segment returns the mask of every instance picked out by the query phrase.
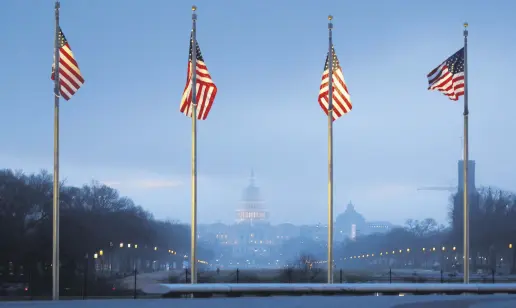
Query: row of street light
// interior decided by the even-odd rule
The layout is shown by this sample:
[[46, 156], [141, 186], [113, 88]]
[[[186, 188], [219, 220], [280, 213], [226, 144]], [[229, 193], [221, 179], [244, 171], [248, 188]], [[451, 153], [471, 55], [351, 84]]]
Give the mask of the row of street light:
[[[377, 256], [384, 257], [390, 255], [400, 254], [405, 253], [410, 253], [412, 250], [409, 248], [405, 249], [401, 249], [395, 250], [376, 253], [356, 255], [342, 258], [340, 259], [345, 261], [348, 260], [361, 259], [368, 258]], [[430, 249], [425, 248], [421, 248], [421, 252], [424, 253], [440, 251], [444, 252], [448, 250], [454, 251], [458, 250], [456, 246], [454, 246], [449, 249], [448, 249], [444, 246], [442, 246], [440, 250], [435, 247], [429, 248]], [[325, 260], [323, 261], [317, 261], [312, 263], [314, 263], [323, 264], [328, 262]], [[507, 245], [509, 249], [513, 249], [513, 244], [511, 243]]]
[[[377, 256], [383, 256], [399, 254], [406, 253], [410, 253], [412, 249], [409, 248], [405, 249], [401, 249], [376, 253], [356, 255], [347, 257], [341, 258], [341, 260], [363, 259]], [[133, 244], [129, 243], [125, 244], [122, 241], [119, 245], [120, 248], [131, 248], [136, 249], [139, 247], [138, 244]], [[438, 248], [434, 247], [428, 249], [424, 247], [420, 250], [424, 253], [427, 252], [436, 252]], [[94, 258], [96, 259], [104, 255], [104, 250], [100, 250], [94, 253]], [[167, 249], [169, 254], [176, 255], [177, 251], [171, 249]], [[202, 260], [197, 260], [198, 263], [205, 264], [210, 264], [206, 261]], [[444, 252], [448, 249], [443, 245], [440, 250]], [[317, 261], [312, 263], [317, 263], [321, 264], [323, 263], [327, 263], [327, 261]], [[509, 249], [513, 249], [513, 244], [511, 243], [507, 245]], [[153, 250], [158, 252], [158, 247], [154, 245]], [[456, 245], [451, 248], [452, 251], [456, 251]], [[113, 247], [113, 243], [110, 241], [110, 247]], [[189, 256], [184, 255], [185, 260]]]
[[[124, 242], [120, 242], [119, 244], [119, 248], [129, 248], [138, 249], [139, 245], [130, 243], [124, 244]], [[102, 249], [97, 252], [94, 253], [94, 259], [98, 259], [100, 257], [104, 255], [104, 249], [103, 251]], [[177, 255], [178, 253], [176, 250], [168, 249], [168, 253], [172, 255]], [[198, 263], [204, 264], [208, 264], [208, 262], [203, 260], [197, 260]], [[159, 250], [157, 246], [152, 247], [150, 248], [154, 251], [158, 251]], [[110, 242], [109, 246], [112, 248], [113, 246], [114, 248], [113, 242]], [[184, 255], [185, 260], [189, 256], [185, 255]], [[149, 246], [145, 246], [146, 249]]]
[[[377, 255], [382, 256], [386, 256], [390, 254], [395, 255], [396, 253], [401, 254], [404, 252], [408, 253], [412, 252], [411, 251], [410, 247], [405, 250], [401, 249], [397, 250], [393, 250], [392, 252], [387, 251], [378, 253]], [[365, 254], [347, 257], [344, 257], [343, 260], [359, 259], [364, 258], [374, 257], [376, 255], [373, 253], [371, 254]], [[431, 249], [422, 248], [422, 252], [433, 252], [437, 251], [436, 247], [429, 248]], [[452, 251], [456, 251], [456, 245], [451, 248]], [[446, 247], [442, 246], [441, 251], [446, 251]]]

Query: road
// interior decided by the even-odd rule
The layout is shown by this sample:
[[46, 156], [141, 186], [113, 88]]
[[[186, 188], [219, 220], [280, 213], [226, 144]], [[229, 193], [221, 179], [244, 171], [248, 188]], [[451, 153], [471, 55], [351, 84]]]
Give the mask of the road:
[[[183, 272], [181, 271], [157, 271], [159, 272], [144, 273], [138, 274], [136, 279], [137, 289], [140, 290], [146, 285], [167, 282], [170, 276], [174, 277]], [[118, 282], [122, 288], [128, 289], [130, 290], [134, 289], [134, 275], [132, 275], [119, 280]]]
[[239, 308], [243, 307], [250, 308], [260, 308], [264, 307], [275, 308], [311, 308], [315, 307], [336, 308], [348, 307], [359, 308], [431, 308], [435, 307], [444, 308], [516, 308], [516, 295], [456, 296], [430, 296], [325, 296], [297, 296], [287, 297], [283, 296], [273, 297], [225, 298], [199, 299], [178, 299], [126, 300], [83, 300], [53, 302], [49, 301], [43, 302], [0, 302], [0, 308], [33, 308], [101, 308], [105, 307], [114, 308], [161, 308], [165, 307], [186, 308]]

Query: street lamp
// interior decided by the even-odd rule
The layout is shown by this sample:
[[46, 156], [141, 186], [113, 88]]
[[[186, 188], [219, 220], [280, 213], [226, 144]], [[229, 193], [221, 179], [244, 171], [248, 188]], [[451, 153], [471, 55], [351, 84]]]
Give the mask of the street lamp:
[[121, 242], [119, 246], [121, 248], [125, 247], [124, 246], [123, 242]]

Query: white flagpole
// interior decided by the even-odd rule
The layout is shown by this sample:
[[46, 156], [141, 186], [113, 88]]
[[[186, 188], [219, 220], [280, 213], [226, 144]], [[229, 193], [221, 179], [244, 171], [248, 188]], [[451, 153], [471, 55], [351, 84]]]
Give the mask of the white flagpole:
[[59, 184], [59, 112], [60, 90], [60, 83], [59, 66], [60, 62], [59, 43], [59, 15], [60, 1], [55, 1], [55, 35], [54, 58], [54, 94], [55, 98], [54, 103], [54, 159], [53, 182], [53, 243], [52, 266], [52, 279], [53, 283], [52, 287], [53, 295], [53, 300], [59, 300], [59, 277], [60, 257], [59, 252], [60, 248], [59, 241], [59, 218], [60, 214], [59, 203], [59, 195], [60, 191]]
[[464, 118], [464, 146], [463, 169], [464, 185], [463, 190], [463, 218], [464, 222], [463, 239], [464, 258], [463, 262], [464, 280], [465, 285], [469, 283], [470, 267], [470, 248], [469, 241], [470, 243], [469, 234], [469, 190], [468, 192], [469, 184], [469, 171], [468, 173], [469, 165], [469, 152], [468, 135], [469, 131], [468, 124], [469, 109], [468, 104], [468, 77], [467, 54], [467, 49], [468, 23], [464, 23], [464, 100], [464, 110], [463, 114]]
[[329, 92], [328, 101], [328, 220], [327, 267], [327, 283], [329, 284], [333, 283], [333, 80], [333, 57], [332, 30], [333, 26], [332, 22], [333, 16], [328, 16], [329, 21], [328, 25], [329, 35], [329, 48], [328, 57], [329, 77], [328, 94]]
[[192, 171], [191, 178], [192, 182], [191, 201], [191, 242], [190, 265], [191, 272], [190, 275], [190, 280], [192, 284], [197, 283], [197, 260], [196, 255], [197, 231], [197, 103], [196, 98], [197, 94], [196, 69], [197, 56], [196, 27], [196, 21], [197, 17], [196, 12], [197, 7], [192, 5], [192, 58], [191, 62], [192, 78], [191, 100], [192, 116]]

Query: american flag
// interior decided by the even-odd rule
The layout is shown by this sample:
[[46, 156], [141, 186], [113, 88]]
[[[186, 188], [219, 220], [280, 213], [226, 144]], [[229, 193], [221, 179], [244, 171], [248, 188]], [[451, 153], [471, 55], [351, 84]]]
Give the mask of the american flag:
[[[197, 68], [196, 73], [196, 87], [197, 119], [201, 120], [205, 120], [207, 117], [215, 99], [217, 92], [217, 88], [212, 79], [203, 58], [198, 42], [196, 40], [196, 64]], [[190, 40], [189, 57], [188, 64], [186, 85], [182, 97], [180, 107], [180, 112], [185, 114], [186, 116], [191, 117], [192, 115], [192, 99], [191, 95], [192, 85], [192, 46], [193, 40], [191, 36]]]
[[[352, 105], [341, 67], [333, 46], [332, 45], [333, 62], [333, 76], [332, 80], [333, 94], [333, 99], [332, 103], [333, 109], [333, 121], [352, 110]], [[328, 114], [329, 104], [329, 53], [326, 59], [318, 100], [319, 104], [326, 114]]]
[[427, 75], [429, 83], [429, 90], [436, 90], [441, 92], [452, 100], [456, 101], [460, 96], [464, 95], [464, 70], [465, 66], [464, 55], [464, 47], [459, 50]]
[[[83, 78], [78, 65], [75, 59], [72, 51], [60, 27], [58, 28], [59, 59], [59, 68], [60, 94], [65, 100], [69, 100], [85, 82]], [[52, 67], [51, 79], [55, 81], [55, 58]]]

